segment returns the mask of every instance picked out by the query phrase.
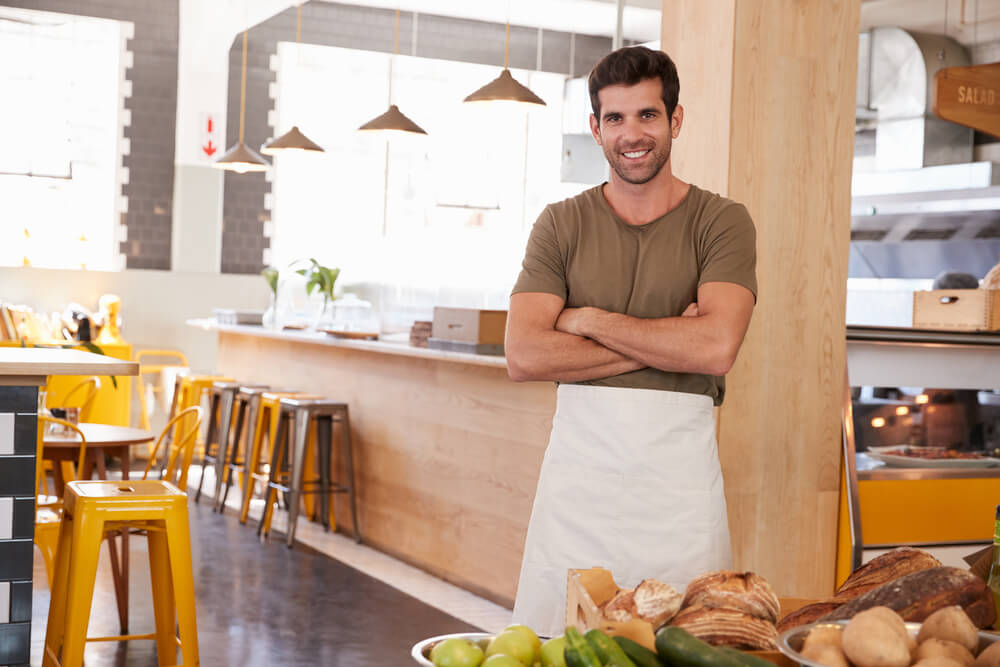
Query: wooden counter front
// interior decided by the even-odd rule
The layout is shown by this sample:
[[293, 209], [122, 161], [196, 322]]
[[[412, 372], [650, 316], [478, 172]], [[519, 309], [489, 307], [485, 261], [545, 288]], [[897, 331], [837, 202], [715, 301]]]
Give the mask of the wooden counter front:
[[[326, 339], [295, 338], [276, 333], [261, 335], [260, 327], [219, 327], [218, 372], [246, 381], [318, 393], [349, 403], [357, 475], [359, 520], [367, 544], [507, 607], [513, 606], [524, 542], [539, 470], [550, 430], [556, 395], [554, 383], [513, 383], [500, 359], [462, 361], [460, 356], [440, 357], [391, 353], [392, 344], [346, 345]], [[348, 504], [338, 497], [335, 517], [347, 530], [351, 530]]]

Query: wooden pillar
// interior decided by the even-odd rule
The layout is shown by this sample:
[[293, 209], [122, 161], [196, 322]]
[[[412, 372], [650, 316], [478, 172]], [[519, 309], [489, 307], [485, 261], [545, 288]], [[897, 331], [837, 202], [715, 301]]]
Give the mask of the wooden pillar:
[[727, 380], [727, 398], [720, 414], [719, 437], [736, 568], [757, 571], [771, 582], [780, 596], [823, 597], [834, 590], [840, 463], [840, 411], [845, 373], [845, 310], [850, 228], [850, 183], [853, 148], [860, 0], [663, 0], [662, 47], [678, 64], [685, 117], [681, 135], [674, 145], [673, 170], [679, 177], [746, 204], [757, 226], [759, 300], [741, 353]]

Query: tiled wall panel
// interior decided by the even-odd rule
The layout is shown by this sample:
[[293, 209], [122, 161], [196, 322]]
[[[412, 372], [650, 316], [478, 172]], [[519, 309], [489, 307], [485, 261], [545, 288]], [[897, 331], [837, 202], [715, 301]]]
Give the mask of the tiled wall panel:
[[5, 387], [0, 387], [0, 665], [20, 665], [29, 663], [34, 515], [34, 491], [37, 389], [33, 387]]

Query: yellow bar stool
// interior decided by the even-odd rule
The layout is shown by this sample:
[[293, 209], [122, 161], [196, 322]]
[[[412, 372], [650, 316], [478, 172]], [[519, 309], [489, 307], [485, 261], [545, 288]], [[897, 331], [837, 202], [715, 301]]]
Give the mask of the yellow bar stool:
[[[240, 523], [246, 524], [256, 481], [266, 485], [269, 480], [269, 469], [267, 465], [271, 458], [276, 439], [280, 412], [280, 399], [285, 398], [321, 398], [317, 395], [290, 391], [268, 391], [259, 393], [258, 406], [255, 417], [250, 420], [250, 427], [248, 435], [248, 453], [244, 458], [242, 482], [243, 499], [241, 504]], [[307, 513], [312, 514], [311, 502], [307, 507]], [[267, 437], [267, 448], [264, 452], [264, 441]]]
[[[158, 480], [106, 481], [70, 481], [66, 489], [44, 646], [43, 667], [82, 667], [85, 642], [155, 639], [159, 666], [174, 665], [179, 644], [184, 665], [195, 666], [199, 664], [195, 601], [186, 495], [170, 483]], [[150, 570], [156, 631], [150, 634], [87, 638], [100, 545], [106, 532], [141, 528], [148, 533]]]
[[[219, 375], [198, 375], [190, 374], [176, 377], [173, 397], [170, 411], [168, 415], [168, 421], [173, 419], [176, 415], [188, 408], [200, 406], [204, 397], [210, 392], [213, 382], [220, 381], [233, 381], [230, 377]], [[196, 443], [196, 449], [205, 447], [205, 437], [200, 431]], [[182, 435], [180, 425], [177, 425], [170, 437], [172, 441]], [[162, 461], [161, 470], [166, 466], [166, 461]]]

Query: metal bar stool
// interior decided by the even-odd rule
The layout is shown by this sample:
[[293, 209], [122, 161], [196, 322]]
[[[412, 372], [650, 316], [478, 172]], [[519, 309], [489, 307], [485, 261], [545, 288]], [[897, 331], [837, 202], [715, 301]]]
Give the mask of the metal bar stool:
[[245, 490], [248, 480], [244, 472], [247, 465], [246, 456], [257, 436], [261, 421], [261, 395], [269, 391], [269, 387], [257, 385], [241, 385], [235, 396], [236, 426], [227, 451], [224, 456], [224, 465], [218, 483], [223, 485], [222, 493], [216, 492], [216, 502], [214, 510], [223, 514], [231, 485], [234, 472], [240, 475], [241, 489]]
[[[288, 493], [288, 516], [287, 547], [293, 545], [299, 506], [299, 497], [304, 494], [320, 494], [320, 519], [327, 530], [331, 528], [330, 503], [332, 493], [346, 493], [349, 499], [355, 539], [360, 544], [362, 537], [357, 518], [352, 450], [348, 407], [346, 403], [329, 400], [314, 400], [298, 398], [281, 398], [280, 413], [277, 437], [272, 451], [270, 475], [265, 495], [265, 509], [257, 530], [263, 541], [269, 534], [273, 508], [273, 491], [278, 490]], [[333, 423], [340, 424], [339, 435], [346, 479], [343, 483], [333, 481], [330, 477]], [[304, 473], [310, 424], [316, 420], [316, 455], [319, 478], [304, 480]], [[291, 471], [287, 465], [289, 449], [291, 449]], [[294, 428], [294, 439], [288, 436]]]
[[[211, 389], [213, 382], [222, 381], [232, 382], [233, 378], [224, 376], [206, 375], [185, 375], [176, 377], [173, 396], [170, 411], [167, 417], [168, 421], [173, 419], [177, 414], [190, 407], [200, 406], [204, 395]], [[167, 444], [182, 435], [181, 429], [178, 425], [170, 435]], [[199, 432], [196, 447], [204, 447], [205, 437]], [[164, 457], [160, 466], [161, 474], [165, 472], [167, 462]], [[169, 446], [165, 451], [169, 450]]]
[[213, 509], [217, 509], [221, 493], [224, 471], [232, 440], [238, 443], [246, 415], [246, 404], [237, 401], [237, 396], [241, 388], [256, 388], [267, 389], [266, 385], [251, 385], [234, 382], [217, 381], [212, 384], [211, 395], [210, 422], [202, 458], [202, 474], [195, 497], [195, 503], [200, 500], [205, 468], [208, 463], [214, 464], [215, 482], [213, 498]]
[[[256, 481], [266, 484], [269, 480], [269, 470], [267, 466], [271, 459], [276, 440], [280, 408], [280, 399], [288, 397], [318, 399], [322, 396], [291, 391], [264, 391], [257, 397], [258, 407], [255, 419], [251, 420], [247, 446], [248, 454], [244, 457], [242, 499], [240, 517], [240, 524], [246, 524]], [[264, 441], [267, 437], [267, 449], [264, 451]]]
[[[199, 665], [195, 599], [186, 495], [167, 481], [75, 481], [67, 483], [43, 653], [43, 666], [81, 667], [85, 642], [139, 639], [156, 639], [158, 665], [174, 665], [179, 642], [184, 665]], [[92, 638], [87, 637], [100, 546], [107, 531], [142, 529], [148, 534], [155, 632], [150, 634]]]

